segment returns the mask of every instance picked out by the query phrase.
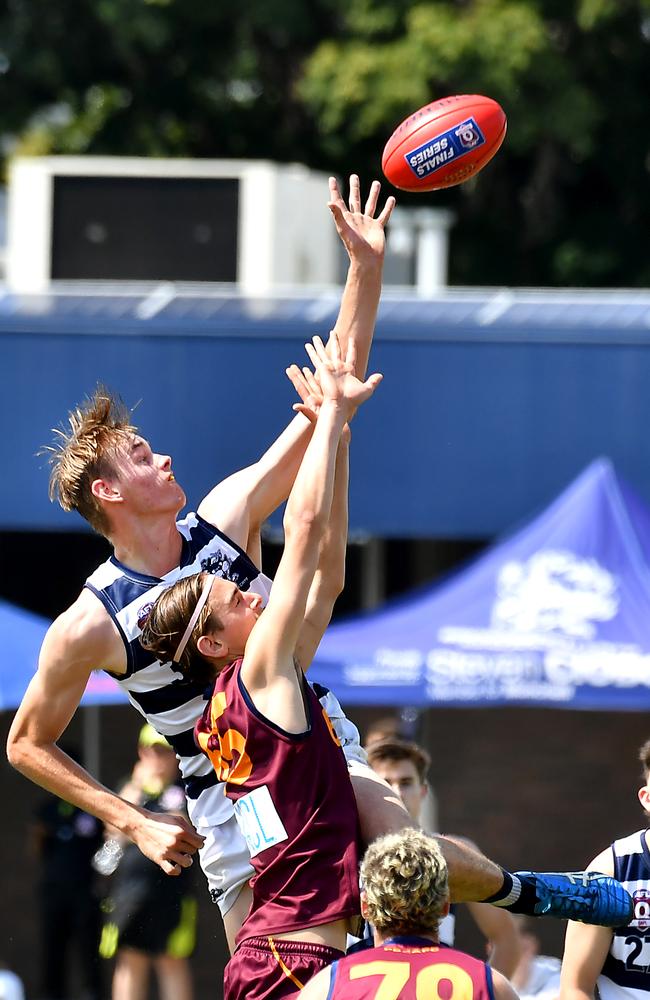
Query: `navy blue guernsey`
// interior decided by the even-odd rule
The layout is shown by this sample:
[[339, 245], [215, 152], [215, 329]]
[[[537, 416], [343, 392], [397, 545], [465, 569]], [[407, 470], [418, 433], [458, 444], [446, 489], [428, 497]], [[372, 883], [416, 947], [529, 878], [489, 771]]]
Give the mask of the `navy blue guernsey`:
[[634, 907], [634, 915], [631, 924], [613, 931], [612, 944], [597, 983], [601, 1000], [622, 1000], [632, 998], [647, 998], [650, 988], [650, 853], [646, 839], [647, 831], [642, 830], [613, 843], [614, 875], [625, 887], [632, 896]]
[[231, 580], [243, 591], [252, 590], [261, 594], [266, 602], [272, 582], [262, 575], [242, 549], [197, 514], [191, 513], [176, 523], [182, 538], [182, 550], [179, 566], [159, 578], [138, 573], [123, 565], [113, 556], [97, 568], [86, 581], [85, 586], [100, 600], [122, 636], [126, 652], [126, 674], [114, 677], [133, 705], [175, 749], [189, 802], [201, 798], [200, 814], [215, 824], [223, 822], [232, 812], [221, 793], [208, 801], [205, 793], [215, 785], [214, 772], [208, 760], [195, 746], [193, 731], [209, 693], [200, 685], [186, 681], [180, 672], [169, 663], [160, 662], [142, 647], [139, 641], [142, 626], [153, 604], [161, 592], [181, 578], [203, 571]]

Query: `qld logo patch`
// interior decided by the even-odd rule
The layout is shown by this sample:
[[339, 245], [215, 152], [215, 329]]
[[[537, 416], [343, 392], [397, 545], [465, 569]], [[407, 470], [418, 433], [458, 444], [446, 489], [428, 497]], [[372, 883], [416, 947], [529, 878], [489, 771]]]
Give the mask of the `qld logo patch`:
[[450, 162], [459, 158], [485, 143], [485, 139], [474, 118], [470, 117], [459, 125], [430, 139], [425, 143], [412, 150], [404, 155], [406, 162], [416, 177], [421, 178], [430, 175]]

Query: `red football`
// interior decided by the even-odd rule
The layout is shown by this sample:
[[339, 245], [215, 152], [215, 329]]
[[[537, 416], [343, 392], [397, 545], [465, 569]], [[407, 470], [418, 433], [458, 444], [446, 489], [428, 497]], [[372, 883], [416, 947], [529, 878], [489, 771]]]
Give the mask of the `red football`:
[[428, 191], [458, 185], [473, 176], [486, 165], [499, 149], [505, 136], [507, 123], [505, 113], [498, 103], [490, 98], [478, 95], [460, 95], [440, 99], [423, 107], [407, 118], [397, 127], [385, 145], [382, 157], [382, 169], [389, 182], [397, 188], [409, 191]]

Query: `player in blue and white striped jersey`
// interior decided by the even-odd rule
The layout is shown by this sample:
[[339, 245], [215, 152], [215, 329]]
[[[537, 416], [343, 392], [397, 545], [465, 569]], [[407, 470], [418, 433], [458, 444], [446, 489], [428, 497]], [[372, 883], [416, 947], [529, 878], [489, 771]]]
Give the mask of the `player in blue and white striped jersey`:
[[[37, 670], [13, 722], [7, 746], [10, 762], [35, 782], [120, 830], [169, 875], [192, 863], [191, 855], [201, 848], [202, 864], [227, 920], [238, 930], [237, 887], [252, 873], [223, 792], [215, 786], [209, 763], [195, 750], [191, 733], [204, 705], [202, 688], [187, 684], [179, 674], [142, 651], [138, 641], [142, 620], [160, 590], [180, 577], [202, 569], [231, 578], [242, 589], [267, 594], [269, 584], [253, 563], [260, 553], [259, 526], [288, 495], [311, 434], [312, 424], [299, 412], [259, 461], [215, 486], [192, 515], [177, 520], [187, 498], [173, 475], [171, 457], [156, 453], [131, 424], [130, 412], [104, 391], [100, 390], [69, 415], [69, 428], [60, 432], [52, 454], [51, 495], [67, 510], [77, 510], [113, 546], [113, 555], [91, 575], [75, 603], [54, 621], [45, 638]], [[100, 667], [113, 675], [127, 692], [132, 704], [173, 744], [179, 756], [193, 827], [177, 817], [146, 812], [111, 793], [56, 746], [80, 702], [91, 671]], [[343, 348], [350, 339], [356, 344], [356, 371], [365, 372], [380, 298], [386, 226], [395, 202], [391, 196], [378, 213], [379, 183], [375, 181], [363, 206], [358, 177], [352, 174], [347, 205], [334, 178], [330, 178], [330, 208], [337, 231], [350, 257], [350, 265], [335, 330]], [[359, 756], [358, 735], [328, 697], [328, 712], [340, 721], [342, 742], [355, 743]]]
[[[613, 876], [623, 884], [632, 897], [634, 911], [632, 919], [627, 925], [614, 930], [570, 922], [567, 928], [561, 978], [560, 1000], [592, 1000], [597, 995], [603, 1000], [646, 1000], [650, 992], [650, 829], [645, 828], [617, 840], [594, 859], [589, 867]], [[639, 755], [643, 770], [644, 785], [638, 791], [639, 802], [650, 819], [650, 739], [640, 748]]]

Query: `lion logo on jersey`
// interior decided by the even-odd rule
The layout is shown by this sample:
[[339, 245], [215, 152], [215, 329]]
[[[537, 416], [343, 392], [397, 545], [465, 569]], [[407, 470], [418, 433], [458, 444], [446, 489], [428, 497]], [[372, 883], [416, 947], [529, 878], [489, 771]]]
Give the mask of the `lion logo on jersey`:
[[574, 553], [564, 550], [542, 550], [524, 562], [512, 561], [505, 564], [499, 572], [496, 583], [497, 596], [492, 611], [492, 627], [522, 632], [544, 632], [559, 631], [577, 638], [592, 639], [596, 631], [594, 622], [612, 620], [619, 608], [618, 585], [617, 579], [594, 560], [581, 558]]

